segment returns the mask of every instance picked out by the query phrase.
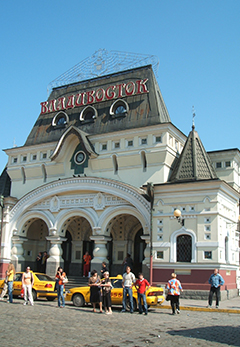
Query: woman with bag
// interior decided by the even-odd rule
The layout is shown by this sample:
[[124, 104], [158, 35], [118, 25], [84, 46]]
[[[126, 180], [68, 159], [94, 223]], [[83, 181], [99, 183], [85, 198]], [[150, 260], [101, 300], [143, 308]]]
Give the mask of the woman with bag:
[[109, 278], [109, 272], [107, 271], [106, 270], [103, 274], [104, 278], [101, 280], [101, 284], [103, 292], [103, 303], [106, 315], [107, 314], [112, 314], [111, 303], [111, 290], [112, 288], [111, 281]]
[[[68, 282], [66, 274], [63, 271], [62, 267], [58, 267], [56, 276], [55, 277], [55, 278], [57, 285], [56, 284], [57, 289], [58, 299], [58, 307], [63, 308], [65, 307], [65, 301], [63, 292], [64, 290], [64, 283], [66, 283]], [[62, 300], [62, 305], [61, 303]]]
[[172, 315], [175, 315], [175, 307], [178, 314], [180, 314], [179, 303], [180, 290], [182, 292], [183, 290], [180, 281], [176, 279], [177, 275], [174, 273], [172, 273], [171, 276], [172, 277], [171, 280], [169, 280], [167, 284], [168, 294], [166, 300], [169, 301], [170, 299], [171, 303], [172, 311]]
[[102, 313], [102, 302], [101, 283], [100, 278], [98, 275], [96, 270], [92, 270], [90, 280], [89, 278], [90, 294], [90, 302], [92, 303], [93, 307], [93, 312], [96, 312], [96, 305], [98, 302], [100, 309], [100, 313]]

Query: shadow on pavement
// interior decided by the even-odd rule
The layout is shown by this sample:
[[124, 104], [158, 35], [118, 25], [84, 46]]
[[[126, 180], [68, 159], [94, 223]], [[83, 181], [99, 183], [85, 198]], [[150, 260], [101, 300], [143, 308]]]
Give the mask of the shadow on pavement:
[[225, 344], [232, 346], [240, 346], [240, 326], [236, 327], [230, 326], [213, 326], [209, 327], [204, 327], [191, 329], [181, 330], [174, 330], [166, 332], [170, 335], [173, 335], [187, 337], [209, 341]]

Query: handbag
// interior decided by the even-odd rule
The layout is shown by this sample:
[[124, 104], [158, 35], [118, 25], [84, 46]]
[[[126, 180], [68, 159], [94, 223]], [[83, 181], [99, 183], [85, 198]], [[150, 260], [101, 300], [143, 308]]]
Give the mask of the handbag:
[[21, 298], [25, 297], [24, 296], [24, 288], [22, 288], [20, 294]]
[[165, 300], [168, 301], [170, 301], [172, 296], [173, 295], [167, 294], [167, 296]]
[[63, 285], [64, 284], [68, 283], [68, 279], [66, 275], [62, 281], [63, 281]]

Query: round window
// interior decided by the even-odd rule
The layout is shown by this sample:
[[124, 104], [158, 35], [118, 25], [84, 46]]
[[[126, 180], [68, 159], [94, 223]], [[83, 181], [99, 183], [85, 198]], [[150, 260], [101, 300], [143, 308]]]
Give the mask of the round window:
[[86, 158], [86, 154], [82, 151], [80, 151], [76, 153], [74, 159], [75, 163], [79, 165], [85, 162]]

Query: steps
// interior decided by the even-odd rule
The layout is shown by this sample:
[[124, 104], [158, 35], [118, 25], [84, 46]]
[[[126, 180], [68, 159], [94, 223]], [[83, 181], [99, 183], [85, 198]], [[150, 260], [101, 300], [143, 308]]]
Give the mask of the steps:
[[65, 289], [67, 290], [71, 288], [78, 287], [86, 286], [88, 285], [88, 281], [89, 279], [85, 277], [79, 276], [68, 276], [68, 282], [69, 283], [65, 284]]

